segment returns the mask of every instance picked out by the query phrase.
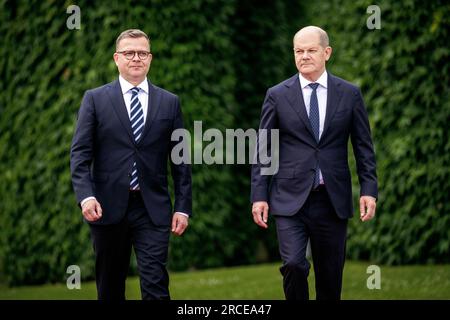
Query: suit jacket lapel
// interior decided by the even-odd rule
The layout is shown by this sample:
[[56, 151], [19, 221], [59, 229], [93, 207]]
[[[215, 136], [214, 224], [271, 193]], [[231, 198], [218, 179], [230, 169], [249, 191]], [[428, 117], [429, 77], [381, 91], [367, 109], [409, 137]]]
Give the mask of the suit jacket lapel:
[[160, 90], [156, 87], [152, 85], [150, 81], [148, 81], [148, 87], [149, 91], [148, 96], [148, 102], [147, 115], [145, 124], [141, 139], [139, 140], [138, 144], [140, 144], [144, 139], [150, 130], [151, 125], [152, 125], [158, 110], [159, 110], [159, 106], [160, 102], [161, 94]]
[[127, 132], [131, 140], [134, 142], [134, 139], [131, 127], [131, 123], [128, 115], [123, 96], [119, 80], [115, 80], [110, 86], [108, 93], [113, 109], [118, 117], [121, 123]]
[[287, 98], [291, 106], [295, 111], [303, 122], [314, 140], [315, 142], [315, 137], [310, 123], [304, 102], [304, 100], [298, 74], [294, 75], [286, 85], [289, 89], [288, 90]]
[[321, 141], [328, 129], [338, 106], [340, 102], [342, 95], [341, 91], [340, 91], [338, 86], [334, 80], [334, 77], [328, 72], [328, 77], [327, 101], [326, 114], [325, 118], [324, 127], [321, 137]]

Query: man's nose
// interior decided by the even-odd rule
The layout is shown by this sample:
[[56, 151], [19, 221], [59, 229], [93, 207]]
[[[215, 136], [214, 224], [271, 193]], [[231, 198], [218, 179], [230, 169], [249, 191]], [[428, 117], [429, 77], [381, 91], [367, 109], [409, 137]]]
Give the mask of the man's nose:
[[139, 52], [135, 52], [134, 56], [133, 57], [132, 61], [136, 62], [140, 61], [140, 59], [138, 53]]

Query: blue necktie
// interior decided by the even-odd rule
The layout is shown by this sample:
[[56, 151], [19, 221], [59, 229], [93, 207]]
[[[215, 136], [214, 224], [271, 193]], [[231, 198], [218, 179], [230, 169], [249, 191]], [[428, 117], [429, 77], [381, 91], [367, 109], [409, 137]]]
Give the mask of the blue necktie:
[[[139, 88], [134, 87], [130, 90], [132, 91], [131, 103], [130, 118], [133, 135], [136, 142], [138, 142], [141, 137], [142, 132], [144, 127], [144, 116], [143, 109], [140, 102], [138, 98]], [[139, 189], [138, 175], [137, 170], [136, 162], [134, 162], [133, 165], [130, 184], [130, 189], [135, 190]]]
[[[314, 135], [317, 142], [318, 144], [319, 140], [319, 129], [320, 125], [319, 114], [318, 101], [317, 94], [316, 90], [319, 85], [318, 83], [310, 83], [309, 85], [312, 89], [313, 90], [311, 95], [310, 102], [309, 118]], [[313, 187], [314, 189], [318, 187], [320, 182], [320, 180], [319, 167], [317, 166], [315, 173]]]

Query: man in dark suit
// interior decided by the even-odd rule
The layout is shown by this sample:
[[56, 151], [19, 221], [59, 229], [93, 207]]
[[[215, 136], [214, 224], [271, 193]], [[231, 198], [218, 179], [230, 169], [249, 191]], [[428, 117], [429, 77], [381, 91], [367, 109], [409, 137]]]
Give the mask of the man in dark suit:
[[176, 235], [181, 236], [187, 227], [192, 205], [191, 186], [191, 168], [186, 164], [175, 164], [171, 161], [171, 172], [174, 183], [175, 195], [174, 211], [168, 191], [167, 165], [170, 152], [178, 141], [171, 141], [171, 135], [174, 130], [183, 128], [182, 114], [177, 96], [152, 84], [146, 77], [152, 60], [149, 37], [138, 29], [130, 29], [121, 33], [117, 39], [114, 59], [120, 74], [119, 79], [98, 88], [86, 91], [80, 109], [71, 148], [71, 169], [73, 186], [84, 217], [90, 227], [96, 261], [96, 280], [99, 299], [125, 300], [125, 282], [130, 261], [131, 248], [134, 247], [140, 278], [142, 299], [170, 299], [168, 287], [169, 280], [166, 268], [170, 231]]
[[283, 285], [286, 299], [309, 299], [307, 278], [311, 267], [305, 256], [308, 240], [310, 240], [316, 283], [317, 299], [340, 300], [345, 253], [347, 220], [353, 216], [351, 177], [348, 164], [348, 139], [352, 142], [360, 185], [360, 217], [363, 222], [372, 219], [375, 214], [377, 191], [376, 165], [368, 118], [360, 90], [349, 82], [327, 73], [325, 66], [332, 52], [326, 32], [318, 27], [308, 26], [297, 32], [293, 40], [295, 62], [299, 73], [268, 90], [262, 108], [260, 129], [279, 130], [279, 150], [272, 150], [269, 138], [266, 145], [272, 154], [279, 153], [279, 169], [273, 176], [261, 174], [264, 167], [260, 161], [253, 165], [251, 188], [252, 211], [254, 222], [262, 228], [267, 228], [268, 211], [275, 217], [280, 253], [283, 263], [280, 269], [283, 276]]

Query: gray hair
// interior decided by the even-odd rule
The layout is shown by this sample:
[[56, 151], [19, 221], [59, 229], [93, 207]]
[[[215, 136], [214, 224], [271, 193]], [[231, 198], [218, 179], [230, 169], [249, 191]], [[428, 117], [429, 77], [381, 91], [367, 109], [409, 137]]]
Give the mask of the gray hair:
[[326, 32], [327, 31], [325, 31], [319, 27], [315, 26], [308, 26], [301, 29], [294, 35], [294, 39], [300, 32], [305, 31], [313, 31], [319, 34], [319, 42], [321, 46], [325, 48], [325, 47], [329, 46], [329, 38]]

